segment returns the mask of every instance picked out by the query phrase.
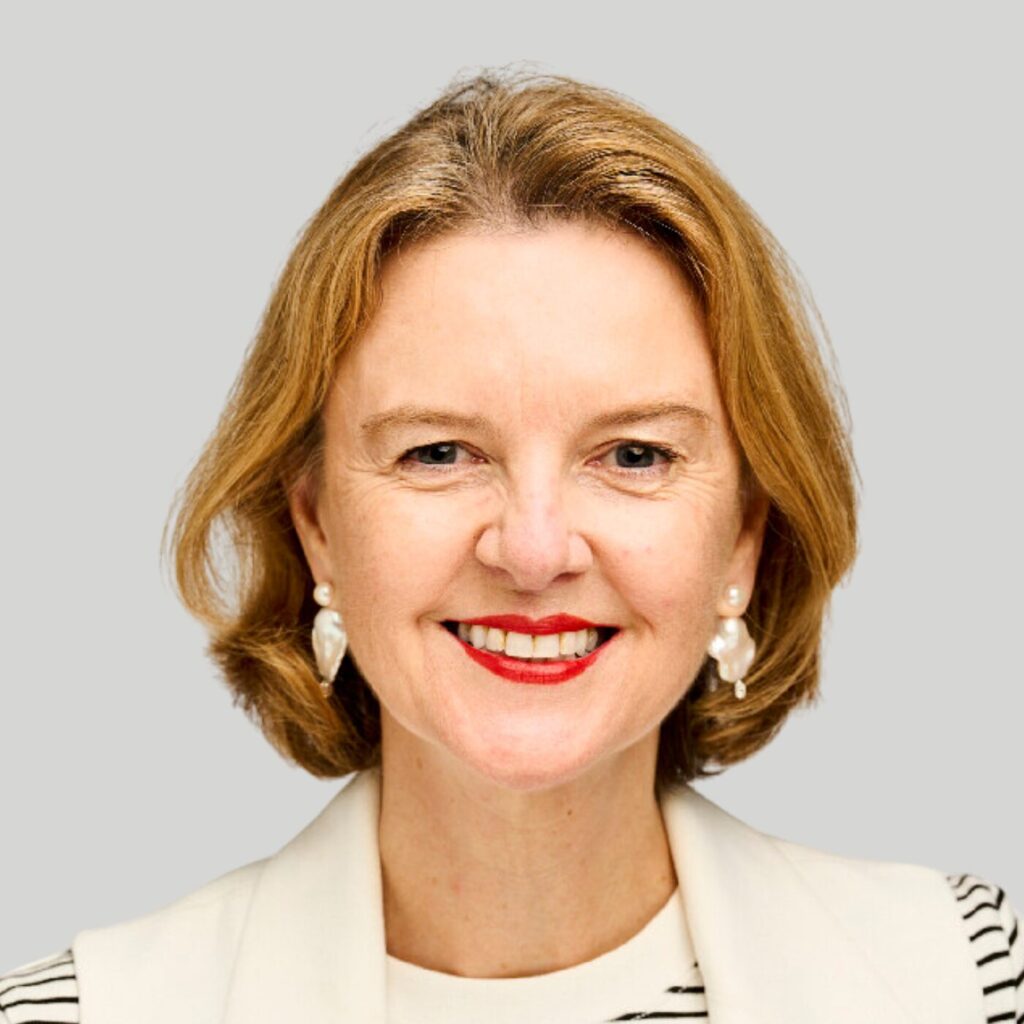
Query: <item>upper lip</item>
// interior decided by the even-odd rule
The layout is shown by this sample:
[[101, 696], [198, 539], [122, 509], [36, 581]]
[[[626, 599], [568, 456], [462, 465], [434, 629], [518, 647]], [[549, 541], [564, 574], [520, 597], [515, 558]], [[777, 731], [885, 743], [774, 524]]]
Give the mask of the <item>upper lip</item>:
[[597, 623], [564, 613], [560, 613], [539, 619], [535, 619], [521, 615], [497, 615], [455, 620], [470, 625], [478, 625], [502, 629], [508, 631], [541, 635], [563, 632], [576, 631], [587, 628], [599, 628], [614, 629], [618, 627]]

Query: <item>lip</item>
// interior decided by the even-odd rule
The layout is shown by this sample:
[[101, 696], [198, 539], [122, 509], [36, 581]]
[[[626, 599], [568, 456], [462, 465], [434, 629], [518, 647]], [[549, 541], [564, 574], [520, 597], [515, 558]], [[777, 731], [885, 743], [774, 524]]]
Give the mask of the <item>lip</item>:
[[544, 635], [562, 632], [575, 631], [586, 628], [618, 629], [614, 625], [596, 623], [571, 615], [560, 613], [540, 619], [533, 619], [526, 616], [513, 614], [488, 616], [470, 619], [456, 620], [469, 625], [478, 625], [502, 629], [506, 631]]
[[[442, 626], [443, 631], [474, 661], [494, 674], [511, 682], [544, 685], [551, 685], [565, 682], [578, 676], [592, 666], [600, 655], [612, 644], [619, 635], [618, 629], [591, 652], [583, 657], [551, 662], [532, 663], [475, 647], [462, 641], [458, 636]], [[473, 624], [489, 625], [497, 621], [515, 621], [518, 626], [524, 621], [520, 616], [503, 616], [482, 620], [457, 620], [464, 622], [469, 621]], [[546, 632], [568, 631], [568, 627], [561, 629], [547, 629]], [[533, 623], [530, 630], [537, 631], [537, 625]], [[583, 620], [571, 619], [576, 623]]]

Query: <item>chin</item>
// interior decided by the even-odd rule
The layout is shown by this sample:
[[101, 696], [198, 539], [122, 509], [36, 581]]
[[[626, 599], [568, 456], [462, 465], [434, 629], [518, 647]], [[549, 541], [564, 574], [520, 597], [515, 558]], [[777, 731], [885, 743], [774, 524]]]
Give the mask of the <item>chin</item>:
[[563, 749], [560, 754], [553, 752], [551, 744], [546, 742], [543, 750], [515, 749], [512, 744], [503, 751], [492, 744], [486, 751], [474, 751], [454, 756], [463, 766], [485, 782], [508, 790], [525, 793], [546, 791], [570, 783], [584, 775], [598, 762], [599, 758], [582, 751], [576, 753]]

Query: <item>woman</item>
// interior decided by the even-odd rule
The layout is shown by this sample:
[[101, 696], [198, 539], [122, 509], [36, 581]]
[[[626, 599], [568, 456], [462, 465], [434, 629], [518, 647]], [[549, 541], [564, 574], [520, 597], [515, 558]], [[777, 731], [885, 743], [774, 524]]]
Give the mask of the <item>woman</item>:
[[[13, 1024], [27, 1020], [253, 1022], [597, 1021], [702, 1016], [720, 1022], [1024, 1020], [1024, 951], [1014, 910], [995, 883], [922, 866], [851, 859], [768, 836], [732, 817], [687, 784], [759, 751], [818, 686], [821, 626], [831, 592], [851, 567], [856, 545], [854, 471], [838, 388], [828, 377], [786, 259], [768, 232], [694, 145], [620, 96], [561, 77], [482, 77], [450, 90], [358, 162], [308, 225], [281, 278], [225, 413], [186, 487], [172, 537], [182, 598], [212, 631], [210, 649], [242, 704], [282, 754], [318, 776], [351, 776], [320, 816], [276, 855], [238, 869], [153, 915], [76, 935], [70, 950], [0, 979], [0, 1006]], [[233, 581], [215, 571], [213, 535], [226, 525], [240, 565]]]

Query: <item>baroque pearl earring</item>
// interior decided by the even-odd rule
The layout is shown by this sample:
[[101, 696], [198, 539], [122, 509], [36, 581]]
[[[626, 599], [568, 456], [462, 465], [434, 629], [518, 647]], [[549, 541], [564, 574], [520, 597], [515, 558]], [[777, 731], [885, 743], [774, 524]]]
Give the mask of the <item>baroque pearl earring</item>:
[[[738, 700], [746, 696], [746, 685], [743, 679], [754, 659], [756, 647], [741, 616], [719, 617], [717, 630], [708, 647], [708, 654], [718, 662], [717, 676], [720, 680], [734, 683], [734, 695]], [[726, 591], [726, 602], [732, 607], [737, 608], [742, 606], [744, 596], [741, 588], [732, 584]], [[709, 679], [708, 689], [712, 691], [716, 690], [718, 681], [713, 674]]]
[[328, 607], [333, 597], [333, 587], [329, 582], [318, 583], [313, 592], [314, 599], [321, 607], [315, 618], [312, 633], [312, 642], [318, 668], [321, 678], [320, 686], [324, 696], [329, 698], [333, 692], [333, 682], [347, 647], [347, 635], [344, 629], [340, 613]]

